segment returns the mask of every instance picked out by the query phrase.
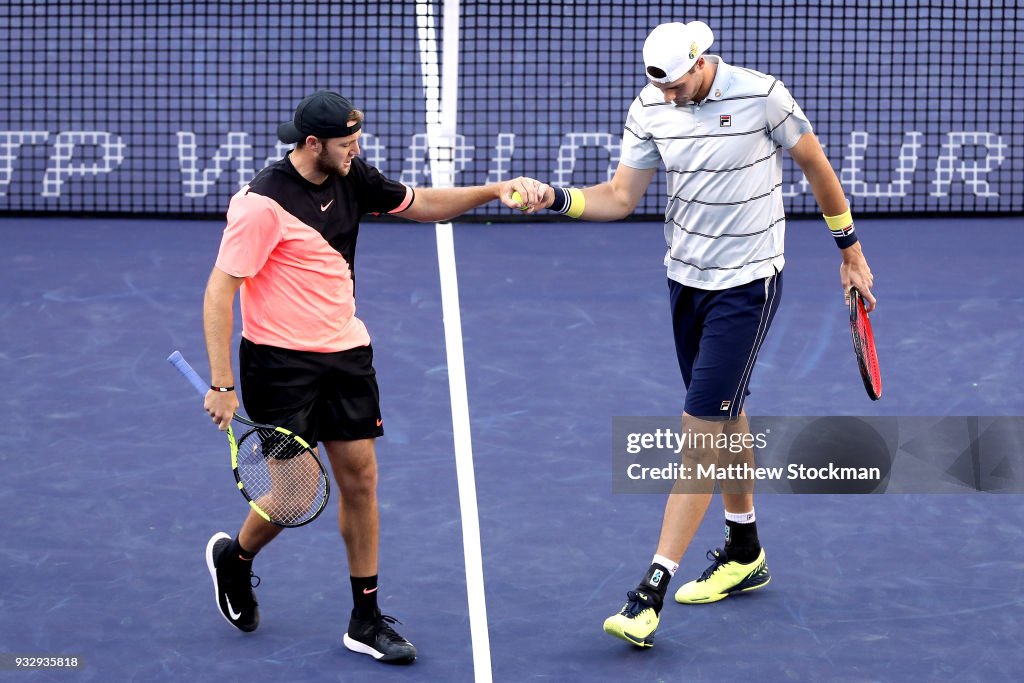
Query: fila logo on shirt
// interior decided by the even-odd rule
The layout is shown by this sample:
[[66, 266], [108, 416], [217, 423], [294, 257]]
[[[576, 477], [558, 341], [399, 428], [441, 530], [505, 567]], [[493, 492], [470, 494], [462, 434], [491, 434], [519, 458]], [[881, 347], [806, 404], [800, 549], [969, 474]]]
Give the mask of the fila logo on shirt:
[[731, 127], [732, 123], [732, 119], [731, 115], [725, 114], [720, 115], [720, 127]]

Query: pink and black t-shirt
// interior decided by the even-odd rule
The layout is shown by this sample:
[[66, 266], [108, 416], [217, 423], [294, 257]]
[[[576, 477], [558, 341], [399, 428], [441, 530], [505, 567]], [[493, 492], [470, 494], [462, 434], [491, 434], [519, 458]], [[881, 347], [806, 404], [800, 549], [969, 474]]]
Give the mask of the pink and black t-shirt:
[[232, 197], [215, 267], [232, 276], [246, 278], [241, 288], [243, 336], [253, 343], [303, 351], [336, 352], [370, 344], [370, 339], [364, 324], [355, 316], [354, 283], [354, 259], [360, 216], [370, 213], [398, 213], [410, 207], [414, 197], [413, 189], [387, 178], [356, 156], [347, 176], [333, 175], [318, 186], [301, 177], [287, 157], [263, 169], [251, 182]]

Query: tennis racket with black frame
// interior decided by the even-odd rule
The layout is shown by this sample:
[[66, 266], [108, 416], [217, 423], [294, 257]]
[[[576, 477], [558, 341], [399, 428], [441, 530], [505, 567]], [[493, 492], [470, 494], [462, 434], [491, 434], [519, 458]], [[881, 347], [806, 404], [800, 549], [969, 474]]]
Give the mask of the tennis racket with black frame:
[[850, 324], [853, 343], [858, 365], [865, 389], [869, 397], [873, 400], [879, 400], [882, 393], [882, 381], [880, 368], [871, 325], [862, 296], [856, 288], [852, 287], [849, 294]]
[[[232, 469], [238, 488], [253, 510], [265, 520], [282, 527], [299, 527], [314, 521], [325, 508], [330, 495], [329, 478], [314, 448], [299, 436], [283, 428], [253, 422], [235, 412], [232, 418], [242, 436], [237, 437], [230, 424], [226, 432], [230, 448]], [[167, 359], [194, 387], [204, 397], [209, 388], [178, 351], [174, 351]]]

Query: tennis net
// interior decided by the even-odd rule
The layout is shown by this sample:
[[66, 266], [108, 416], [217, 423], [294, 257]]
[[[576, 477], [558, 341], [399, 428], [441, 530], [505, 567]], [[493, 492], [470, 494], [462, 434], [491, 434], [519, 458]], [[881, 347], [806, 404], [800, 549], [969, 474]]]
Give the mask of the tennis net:
[[[615, 168], [626, 110], [645, 82], [640, 51], [645, 36], [657, 23], [701, 19], [712, 26], [717, 38], [710, 52], [735, 65], [771, 73], [786, 83], [812, 122], [858, 214], [1024, 213], [1024, 116], [1019, 112], [1024, 81], [1024, 52], [1016, 49], [1020, 2], [765, 0], [687, 5], [662, 1], [582, 0], [572, 2], [473, 0], [460, 3], [456, 183], [465, 186], [527, 174], [563, 186], [603, 182]], [[430, 184], [426, 113], [425, 65], [440, 59], [443, 3], [417, 0], [387, 3], [353, 0], [343, 3], [259, 0], [194, 2], [77, 0], [13, 1], [0, 4], [0, 78], [5, 90], [0, 117], [0, 213], [142, 214], [176, 216], [222, 216], [230, 195], [266, 164], [287, 152], [274, 135], [302, 97], [320, 87], [341, 91], [366, 113], [363, 155], [389, 176], [414, 185]], [[790, 214], [817, 213], [812, 195], [793, 163], [788, 161], [784, 189]], [[658, 220], [664, 205], [664, 180], [659, 176], [634, 217]], [[470, 214], [480, 220], [517, 217], [495, 203]], [[425, 17], [438, 29], [425, 35]]]

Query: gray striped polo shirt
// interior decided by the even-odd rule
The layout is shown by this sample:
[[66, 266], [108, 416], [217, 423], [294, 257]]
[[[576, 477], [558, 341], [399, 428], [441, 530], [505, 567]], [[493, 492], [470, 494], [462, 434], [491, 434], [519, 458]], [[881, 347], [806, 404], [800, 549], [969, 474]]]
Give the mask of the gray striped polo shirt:
[[623, 135], [620, 162], [635, 169], [649, 169], [665, 162], [668, 195], [665, 213], [666, 263], [669, 278], [688, 286], [713, 290], [737, 286], [771, 275], [784, 266], [785, 219], [782, 189], [782, 148], [790, 149], [812, 126], [783, 83], [769, 75], [728, 65], [717, 56], [705, 55], [706, 60], [718, 62], [718, 70], [708, 96], [702, 103], [678, 106], [665, 100], [661, 91], [649, 83], [630, 106]]

